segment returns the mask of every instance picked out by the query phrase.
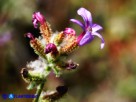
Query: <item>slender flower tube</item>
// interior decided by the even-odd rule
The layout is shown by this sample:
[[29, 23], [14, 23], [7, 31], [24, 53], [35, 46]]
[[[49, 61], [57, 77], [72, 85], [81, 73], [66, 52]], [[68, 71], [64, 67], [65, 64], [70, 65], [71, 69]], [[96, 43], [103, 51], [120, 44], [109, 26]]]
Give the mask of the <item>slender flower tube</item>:
[[84, 22], [85, 23], [83, 23], [78, 20], [74, 19], [71, 19], [69, 20], [79, 25], [83, 30], [83, 32], [79, 35], [77, 39], [79, 46], [82, 46], [91, 42], [94, 38], [94, 36], [96, 36], [100, 38], [101, 40], [101, 50], [103, 48], [105, 43], [103, 38], [97, 31], [101, 30], [103, 28], [101, 26], [97, 24], [93, 24], [92, 21], [92, 17], [90, 12], [84, 8], [81, 8], [77, 11], [78, 15], [79, 15], [83, 18]]

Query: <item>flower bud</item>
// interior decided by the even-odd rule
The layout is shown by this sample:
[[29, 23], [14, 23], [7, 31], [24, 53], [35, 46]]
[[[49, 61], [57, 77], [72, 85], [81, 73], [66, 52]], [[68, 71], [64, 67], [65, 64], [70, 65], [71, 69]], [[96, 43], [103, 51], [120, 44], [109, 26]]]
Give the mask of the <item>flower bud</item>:
[[75, 36], [76, 34], [75, 30], [71, 28], [65, 28], [64, 32], [63, 30], [64, 34], [70, 34]]
[[39, 21], [41, 25], [44, 24], [45, 20], [44, 16], [39, 12], [35, 12], [32, 17], [32, 21], [35, 28], [37, 28], [38, 23]]
[[56, 45], [52, 43], [50, 43], [46, 45], [45, 52], [46, 54], [51, 53], [55, 55], [59, 52], [58, 51]]

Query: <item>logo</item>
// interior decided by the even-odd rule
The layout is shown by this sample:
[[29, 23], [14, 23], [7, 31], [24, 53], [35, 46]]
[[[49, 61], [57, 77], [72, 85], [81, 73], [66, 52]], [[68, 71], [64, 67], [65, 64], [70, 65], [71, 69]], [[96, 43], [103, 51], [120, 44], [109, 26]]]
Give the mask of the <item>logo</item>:
[[36, 98], [38, 96], [34, 94], [15, 94], [9, 93], [11, 94], [2, 94], [2, 98], [5, 99], [10, 99], [11, 100], [15, 98]]

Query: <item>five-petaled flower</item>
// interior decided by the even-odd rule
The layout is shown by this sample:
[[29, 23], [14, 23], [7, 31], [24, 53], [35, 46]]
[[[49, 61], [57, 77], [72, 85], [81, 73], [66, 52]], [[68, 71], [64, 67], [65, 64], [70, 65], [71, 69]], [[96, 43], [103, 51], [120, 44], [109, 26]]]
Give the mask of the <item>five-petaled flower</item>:
[[78, 20], [74, 19], [71, 19], [69, 20], [79, 25], [83, 30], [83, 32], [79, 35], [77, 39], [79, 46], [82, 46], [91, 42], [94, 38], [94, 36], [98, 36], [101, 40], [101, 50], [103, 48], [105, 43], [103, 38], [97, 31], [102, 29], [102, 27], [101, 26], [97, 24], [93, 24], [92, 21], [92, 17], [90, 12], [84, 8], [81, 8], [77, 11], [78, 15], [82, 16], [83, 20], [84, 20], [84, 24]]

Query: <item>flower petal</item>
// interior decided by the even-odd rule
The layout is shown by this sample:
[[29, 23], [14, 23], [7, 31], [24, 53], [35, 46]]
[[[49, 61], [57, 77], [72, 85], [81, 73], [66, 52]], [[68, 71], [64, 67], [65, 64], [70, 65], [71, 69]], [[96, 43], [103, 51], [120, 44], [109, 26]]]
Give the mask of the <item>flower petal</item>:
[[82, 17], [84, 20], [86, 28], [88, 26], [92, 26], [92, 17], [90, 12], [84, 8], [81, 8], [77, 11], [78, 15], [82, 16]]
[[33, 21], [34, 28], [37, 28], [38, 24], [38, 22], [35, 18]]
[[39, 23], [44, 24], [45, 20], [44, 16], [39, 12], [34, 12], [32, 16], [32, 21], [35, 28], [37, 28], [38, 24], [38, 22], [41, 22]]
[[94, 33], [99, 30], [104, 29], [99, 25], [97, 24], [93, 24], [92, 27], [92, 33]]
[[70, 21], [75, 23], [79, 25], [84, 31], [85, 27], [83, 24], [84, 23], [82, 23], [78, 20], [74, 19], [70, 19]]
[[82, 46], [91, 42], [93, 39], [94, 38], [89, 31], [87, 32], [86, 33], [80, 41], [79, 44], [79, 46]]
[[96, 32], [91, 34], [94, 35], [100, 38], [101, 40], [101, 49], [103, 49], [105, 44], [104, 38], [98, 33]]

